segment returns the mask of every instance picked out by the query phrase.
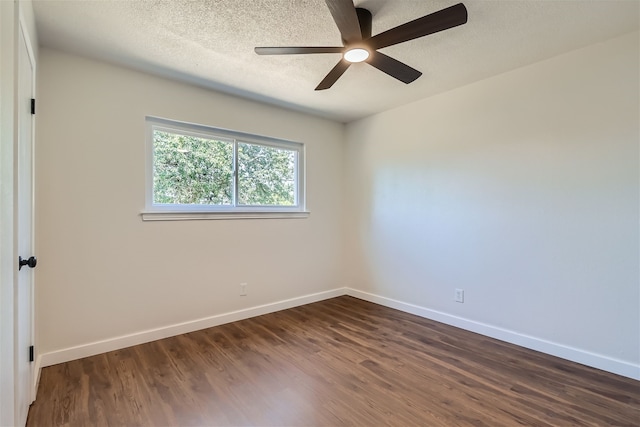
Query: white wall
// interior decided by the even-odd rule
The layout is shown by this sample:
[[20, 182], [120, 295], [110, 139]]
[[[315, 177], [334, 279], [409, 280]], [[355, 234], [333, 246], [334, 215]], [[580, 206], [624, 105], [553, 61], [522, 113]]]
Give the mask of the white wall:
[[[639, 105], [638, 32], [548, 60], [349, 124], [347, 134], [349, 230], [347, 253], [353, 254], [348, 272], [348, 285], [364, 292], [419, 307], [436, 318], [528, 344], [640, 379], [639, 206]], [[453, 301], [455, 287], [465, 290], [464, 304]]]
[[[346, 143], [341, 124], [235, 98], [47, 49], [40, 51], [37, 156], [37, 320], [39, 353], [72, 355], [75, 348], [152, 329], [348, 286], [351, 294], [387, 303], [444, 321], [639, 379], [640, 345], [638, 127], [638, 33], [570, 53], [347, 125]], [[170, 222], [142, 222], [138, 214], [144, 206], [144, 115], [153, 115], [306, 142], [309, 219]], [[455, 287], [465, 290], [465, 304], [452, 301]], [[249, 282], [249, 297], [238, 296], [238, 283]]]
[[16, 62], [15, 49], [18, 24], [15, 18], [16, 8], [14, 2], [0, 2], [0, 425], [13, 425], [15, 417], [14, 358], [14, 293], [16, 249], [14, 243], [14, 149], [16, 116], [14, 104], [17, 88], [14, 69]]
[[[342, 287], [341, 191], [344, 125], [232, 97], [48, 49], [40, 49], [36, 179], [38, 271], [37, 290], [37, 321], [39, 353], [50, 353], [139, 332]], [[306, 144], [307, 207], [311, 214], [307, 219], [233, 220], [142, 222], [140, 214], [145, 202], [145, 114], [302, 142]], [[239, 297], [239, 284], [247, 281], [249, 296]]]

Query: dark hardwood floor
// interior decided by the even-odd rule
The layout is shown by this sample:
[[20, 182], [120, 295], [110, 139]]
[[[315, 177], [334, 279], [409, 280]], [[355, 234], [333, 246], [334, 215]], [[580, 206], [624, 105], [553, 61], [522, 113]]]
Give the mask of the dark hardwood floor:
[[36, 402], [31, 407], [27, 426], [450, 426], [640, 426], [640, 382], [634, 381], [350, 297], [345, 296], [50, 367], [43, 368]]

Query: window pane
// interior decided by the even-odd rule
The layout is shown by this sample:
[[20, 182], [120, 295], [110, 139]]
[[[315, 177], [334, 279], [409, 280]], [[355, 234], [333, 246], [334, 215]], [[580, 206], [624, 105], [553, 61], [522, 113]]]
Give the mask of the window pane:
[[297, 151], [245, 143], [238, 143], [238, 203], [244, 205], [292, 206], [296, 204], [295, 193], [295, 170], [296, 152]]
[[153, 185], [153, 203], [159, 204], [228, 205], [232, 203], [233, 163], [233, 146], [232, 142], [195, 137], [154, 130], [153, 135], [154, 154], [153, 163], [154, 170]]

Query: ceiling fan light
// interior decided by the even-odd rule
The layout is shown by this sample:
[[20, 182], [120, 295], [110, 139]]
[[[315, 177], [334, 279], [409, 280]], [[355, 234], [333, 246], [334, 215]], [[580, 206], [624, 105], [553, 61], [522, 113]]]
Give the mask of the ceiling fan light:
[[345, 60], [353, 63], [358, 62], [362, 62], [366, 60], [370, 55], [369, 51], [363, 48], [353, 48], [346, 51], [343, 56]]

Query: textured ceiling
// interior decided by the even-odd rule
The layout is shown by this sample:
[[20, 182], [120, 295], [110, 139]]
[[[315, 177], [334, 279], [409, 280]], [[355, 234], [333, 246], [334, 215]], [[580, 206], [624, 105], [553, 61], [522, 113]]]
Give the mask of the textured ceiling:
[[[256, 46], [341, 46], [340, 35], [323, 0], [130, 0], [126, 1], [48, 0], [33, 2], [40, 45], [74, 53], [181, 80], [225, 92], [317, 114], [344, 122], [350, 121], [467, 84], [569, 51], [637, 30], [639, 25], [640, 1], [633, 0], [464, 0], [469, 16], [467, 24], [442, 32], [386, 48], [381, 51], [423, 72], [422, 77], [407, 86], [366, 64], [353, 64], [330, 90], [314, 91], [315, 87], [340, 59], [340, 54], [276, 56], [257, 56], [252, 49]], [[456, 3], [452, 0], [356, 0], [355, 4], [373, 12], [373, 35]]]

